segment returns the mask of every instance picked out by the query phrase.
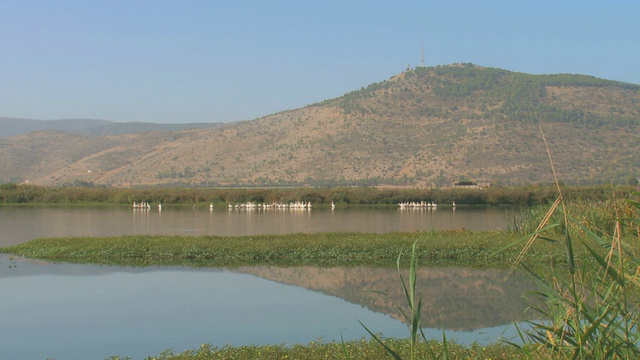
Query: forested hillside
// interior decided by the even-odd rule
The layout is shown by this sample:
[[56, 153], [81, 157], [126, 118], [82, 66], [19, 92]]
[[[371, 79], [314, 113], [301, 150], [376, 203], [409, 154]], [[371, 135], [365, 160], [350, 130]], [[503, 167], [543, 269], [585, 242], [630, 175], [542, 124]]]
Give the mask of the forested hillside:
[[[384, 81], [350, 93], [340, 98], [326, 101], [320, 105], [337, 104], [348, 114], [357, 113], [364, 115], [370, 113], [376, 103], [384, 109], [402, 103], [410, 106], [414, 116], [448, 117], [452, 119], [485, 119], [517, 121], [536, 124], [540, 121], [572, 123], [597, 127], [601, 126], [614, 127], [640, 124], [638, 97], [639, 85], [600, 79], [591, 76], [567, 74], [545, 75], [532, 75], [491, 68], [480, 68], [472, 64], [462, 64], [455, 66], [447, 66], [431, 68], [420, 67], [402, 74], [404, 82]], [[375, 100], [382, 93], [393, 94], [380, 103]], [[425, 102], [425, 92], [435, 95]], [[601, 102], [600, 96], [608, 97], [606, 104]], [[373, 105], [367, 100], [374, 100]]]

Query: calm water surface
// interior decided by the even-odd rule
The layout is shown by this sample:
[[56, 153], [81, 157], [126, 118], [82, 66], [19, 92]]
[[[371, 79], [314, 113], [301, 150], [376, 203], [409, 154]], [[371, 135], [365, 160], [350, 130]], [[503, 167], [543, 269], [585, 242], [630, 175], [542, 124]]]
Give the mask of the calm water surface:
[[161, 212], [154, 208], [148, 211], [134, 210], [122, 207], [0, 207], [0, 247], [16, 244], [40, 237], [89, 236], [115, 236], [125, 234], [223, 235], [233, 236], [238, 235], [273, 234], [302, 232], [306, 233], [344, 231], [382, 233], [399, 231], [410, 232], [434, 229], [447, 230], [451, 229], [490, 230], [504, 228], [508, 225], [507, 214], [508, 208], [491, 207], [487, 208], [470, 208], [458, 207], [455, 211], [450, 207], [442, 206], [436, 210], [400, 210], [394, 207], [353, 207], [331, 209], [293, 210], [244, 211], [221, 209], [194, 209], [181, 207], [164, 207]]
[[[237, 269], [200, 269], [160, 267], [136, 268], [65, 264], [52, 264], [0, 255], [0, 318], [0, 359], [102, 359], [116, 355], [142, 359], [170, 348], [177, 352], [196, 348], [205, 342], [216, 346], [308, 343], [315, 340], [334, 341], [357, 339], [367, 336], [358, 321], [389, 337], [407, 337], [408, 327], [401, 322], [394, 304], [404, 304], [395, 269], [345, 268], [280, 268], [264, 267]], [[441, 327], [447, 328], [447, 338], [466, 344], [477, 341], [481, 344], [495, 341], [502, 336], [509, 337], [515, 335], [510, 324], [518, 319], [525, 307], [519, 299], [521, 292], [531, 289], [529, 281], [516, 277], [503, 284], [504, 272], [495, 270], [447, 269], [420, 269], [418, 286], [425, 300], [423, 323], [427, 337], [441, 339]], [[384, 290], [390, 298], [368, 290]]]
[[[213, 345], [282, 344], [305, 343], [316, 340], [337, 341], [367, 336], [358, 321], [387, 336], [406, 337], [407, 329], [394, 305], [404, 304], [394, 269], [300, 267], [296, 268], [254, 267], [235, 269], [195, 269], [175, 267], [133, 268], [49, 263], [0, 255], [0, 358], [23, 359], [103, 359], [113, 355], [130, 356], [141, 359], [170, 348], [177, 352], [198, 347], [205, 342]], [[36, 237], [137, 234], [197, 234], [242, 235], [272, 233], [339, 231], [383, 232], [462, 228], [487, 230], [505, 227], [505, 209], [439, 209], [435, 211], [403, 211], [387, 208], [314, 209], [310, 212], [249, 212], [223, 210], [168, 208], [141, 212], [120, 208], [0, 207], [0, 244], [4, 246], [24, 242]], [[504, 283], [505, 274], [499, 270], [448, 269], [420, 269], [418, 285], [425, 299], [423, 323], [428, 337], [441, 339], [441, 328], [447, 329], [447, 336], [463, 343], [496, 341], [506, 330], [505, 336], [514, 335], [510, 323], [519, 320], [525, 305], [519, 300], [522, 293], [533, 288], [526, 278], [516, 276]], [[384, 291], [388, 298], [370, 290]]]

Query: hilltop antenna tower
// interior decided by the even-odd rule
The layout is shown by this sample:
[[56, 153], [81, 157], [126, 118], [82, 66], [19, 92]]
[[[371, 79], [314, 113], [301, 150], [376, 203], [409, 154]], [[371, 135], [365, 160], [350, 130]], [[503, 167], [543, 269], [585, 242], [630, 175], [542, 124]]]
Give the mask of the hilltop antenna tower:
[[424, 46], [422, 42], [421, 47], [421, 51], [420, 66], [423, 67], [425, 66], [424, 55]]

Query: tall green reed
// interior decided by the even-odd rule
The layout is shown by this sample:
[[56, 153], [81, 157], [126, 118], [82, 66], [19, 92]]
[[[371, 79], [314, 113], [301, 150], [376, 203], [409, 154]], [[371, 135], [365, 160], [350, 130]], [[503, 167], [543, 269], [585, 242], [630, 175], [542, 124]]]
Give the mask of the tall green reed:
[[[530, 357], [544, 348], [552, 352], [554, 357], [576, 359], [627, 359], [640, 357], [640, 338], [638, 334], [638, 322], [640, 318], [640, 260], [637, 256], [638, 234], [628, 230], [637, 229], [639, 204], [635, 199], [625, 199], [622, 204], [613, 197], [612, 206], [606, 208], [593, 204], [583, 208], [567, 205], [543, 134], [559, 195], [532, 233], [513, 266], [518, 266], [536, 239], [544, 239], [565, 248], [567, 268], [551, 266], [551, 271], [541, 274], [525, 267], [534, 277], [540, 286], [540, 291], [532, 294], [538, 301], [532, 302], [531, 309], [539, 313], [544, 320], [527, 322], [531, 328], [525, 331], [518, 329], [523, 344], [512, 343]], [[574, 247], [582, 247], [587, 255], [584, 259], [576, 259]]]

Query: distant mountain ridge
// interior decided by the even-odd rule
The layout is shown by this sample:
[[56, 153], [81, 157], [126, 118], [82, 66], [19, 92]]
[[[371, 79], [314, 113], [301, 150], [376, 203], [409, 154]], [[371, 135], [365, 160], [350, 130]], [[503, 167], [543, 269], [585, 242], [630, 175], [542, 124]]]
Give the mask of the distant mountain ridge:
[[45, 131], [47, 130], [60, 131], [81, 135], [100, 136], [119, 135], [144, 132], [157, 131], [178, 131], [186, 129], [207, 129], [216, 127], [222, 125], [222, 123], [195, 123], [173, 124], [166, 124], [139, 122], [115, 122], [106, 120], [88, 119], [39, 120], [4, 117], [0, 117], [0, 138], [5, 138], [17, 135], [25, 134], [34, 131]]
[[98, 136], [86, 130], [70, 132], [41, 131], [0, 139], [0, 182], [30, 182], [47, 185], [79, 184], [123, 187], [132, 186], [294, 186], [377, 185], [423, 187], [449, 186], [453, 180], [468, 179], [495, 184], [513, 185], [552, 182], [547, 153], [541, 135], [544, 130], [560, 179], [568, 183], [585, 184], [611, 182], [621, 183], [639, 175], [640, 163], [640, 85], [611, 81], [583, 75], [533, 75], [467, 64], [415, 68], [333, 99], [243, 122], [225, 124], [207, 129], [196, 128], [165, 131], [140, 132]]

